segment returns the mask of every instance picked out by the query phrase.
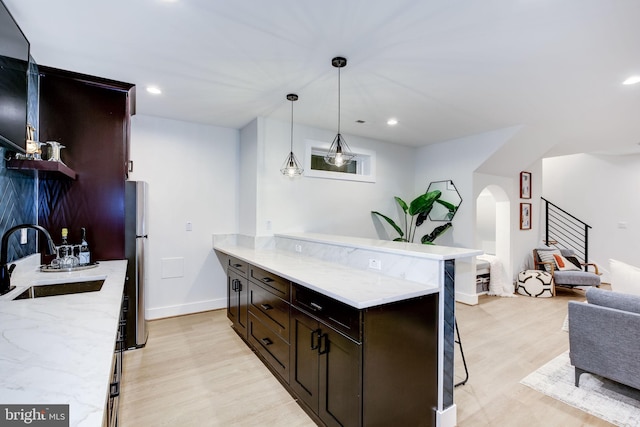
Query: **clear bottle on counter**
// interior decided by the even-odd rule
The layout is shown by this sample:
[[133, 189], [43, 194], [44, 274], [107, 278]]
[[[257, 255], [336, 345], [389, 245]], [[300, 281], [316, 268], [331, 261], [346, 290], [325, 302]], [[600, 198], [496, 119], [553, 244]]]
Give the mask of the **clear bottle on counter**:
[[79, 265], [83, 266], [90, 264], [90, 252], [88, 244], [86, 238], [86, 229], [81, 227], [81, 241], [79, 249]]
[[58, 258], [62, 260], [63, 259], [69, 255], [68, 252], [68, 229], [63, 227], [61, 233], [62, 237], [61, 244], [58, 249]]

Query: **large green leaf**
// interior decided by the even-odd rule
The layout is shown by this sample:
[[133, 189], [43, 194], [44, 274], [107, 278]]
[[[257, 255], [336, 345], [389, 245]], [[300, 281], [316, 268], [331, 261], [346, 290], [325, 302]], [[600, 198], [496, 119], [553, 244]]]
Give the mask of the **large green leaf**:
[[413, 216], [419, 213], [424, 212], [431, 209], [435, 200], [439, 199], [441, 195], [441, 191], [435, 189], [434, 191], [423, 194], [414, 199], [410, 204], [408, 212], [411, 216]]
[[401, 239], [404, 235], [404, 233], [402, 230], [392, 219], [381, 213], [376, 211], [372, 211], [371, 213], [379, 216], [386, 220], [393, 228], [397, 231]]
[[405, 214], [407, 213], [409, 208], [405, 201], [402, 199], [396, 196], [394, 198], [403, 210]]
[[438, 237], [448, 230], [448, 229], [452, 227], [452, 222], [451, 224], [450, 222], [443, 225], [436, 227], [432, 232], [432, 233], [425, 235], [421, 238], [421, 242], [424, 244], [433, 244], [432, 242]]

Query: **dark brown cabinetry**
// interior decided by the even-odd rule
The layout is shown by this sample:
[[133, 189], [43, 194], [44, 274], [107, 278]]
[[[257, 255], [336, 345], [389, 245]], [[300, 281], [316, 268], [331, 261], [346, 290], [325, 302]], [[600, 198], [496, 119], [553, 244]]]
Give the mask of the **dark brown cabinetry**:
[[354, 341], [307, 314], [292, 306], [291, 326], [294, 337], [291, 347], [291, 373], [290, 384], [292, 389], [327, 426], [360, 426], [361, 402], [361, 344]]
[[40, 122], [39, 137], [41, 141], [56, 141], [65, 146], [61, 154], [64, 163], [73, 169], [74, 180], [66, 179], [40, 179], [39, 186], [38, 223], [46, 228], [55, 236], [59, 236], [63, 227], [69, 228], [69, 241], [75, 243], [80, 241], [80, 227], [87, 229], [93, 260], [124, 259], [124, 199], [126, 171], [125, 164], [128, 154], [130, 116], [134, 113], [135, 97], [135, 87], [131, 84], [40, 66], [40, 83], [39, 106]]
[[363, 309], [358, 309], [242, 261], [229, 257], [222, 261], [227, 264], [229, 300], [228, 313], [235, 329], [318, 424], [329, 426], [387, 426], [392, 425], [435, 426], [435, 409], [437, 405], [438, 293]]
[[273, 371], [277, 373], [285, 383], [289, 383], [289, 353], [290, 337], [289, 333], [290, 313], [289, 297], [290, 291], [290, 282], [278, 276], [253, 266], [249, 270], [249, 332], [248, 336], [249, 342], [253, 347], [263, 358]]
[[248, 311], [247, 307], [248, 299], [248, 282], [246, 276], [246, 272], [247, 264], [239, 261], [233, 258], [229, 258], [229, 266], [227, 270], [227, 316], [231, 321], [233, 327], [236, 331], [243, 339], [247, 340], [248, 324]]

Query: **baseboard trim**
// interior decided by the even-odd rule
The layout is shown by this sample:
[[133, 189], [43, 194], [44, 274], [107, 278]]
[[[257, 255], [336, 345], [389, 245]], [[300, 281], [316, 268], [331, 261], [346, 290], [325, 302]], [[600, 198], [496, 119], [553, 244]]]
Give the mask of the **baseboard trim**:
[[454, 404], [442, 411], [436, 410], [436, 427], [453, 427], [457, 425], [457, 408], [456, 404]]
[[171, 306], [162, 307], [147, 309], [145, 310], [146, 318], [147, 320], [151, 320], [190, 314], [224, 308], [226, 307], [227, 302], [226, 298], [222, 298], [218, 299], [215, 299]]
[[469, 305], [477, 305], [478, 303], [478, 295], [476, 294], [469, 294], [460, 292], [456, 292], [455, 294], [455, 298], [456, 302], [460, 302]]

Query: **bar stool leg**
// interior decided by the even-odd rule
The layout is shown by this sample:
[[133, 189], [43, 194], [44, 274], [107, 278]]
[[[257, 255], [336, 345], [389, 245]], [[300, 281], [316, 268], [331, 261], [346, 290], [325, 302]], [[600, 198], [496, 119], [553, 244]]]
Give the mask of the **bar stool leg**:
[[454, 317], [454, 321], [457, 339], [456, 338], [455, 343], [459, 345], [465, 372], [465, 379], [455, 384], [454, 387], [457, 387], [466, 384], [469, 378], [469, 373], [464, 354], [458, 327], [457, 321]]

